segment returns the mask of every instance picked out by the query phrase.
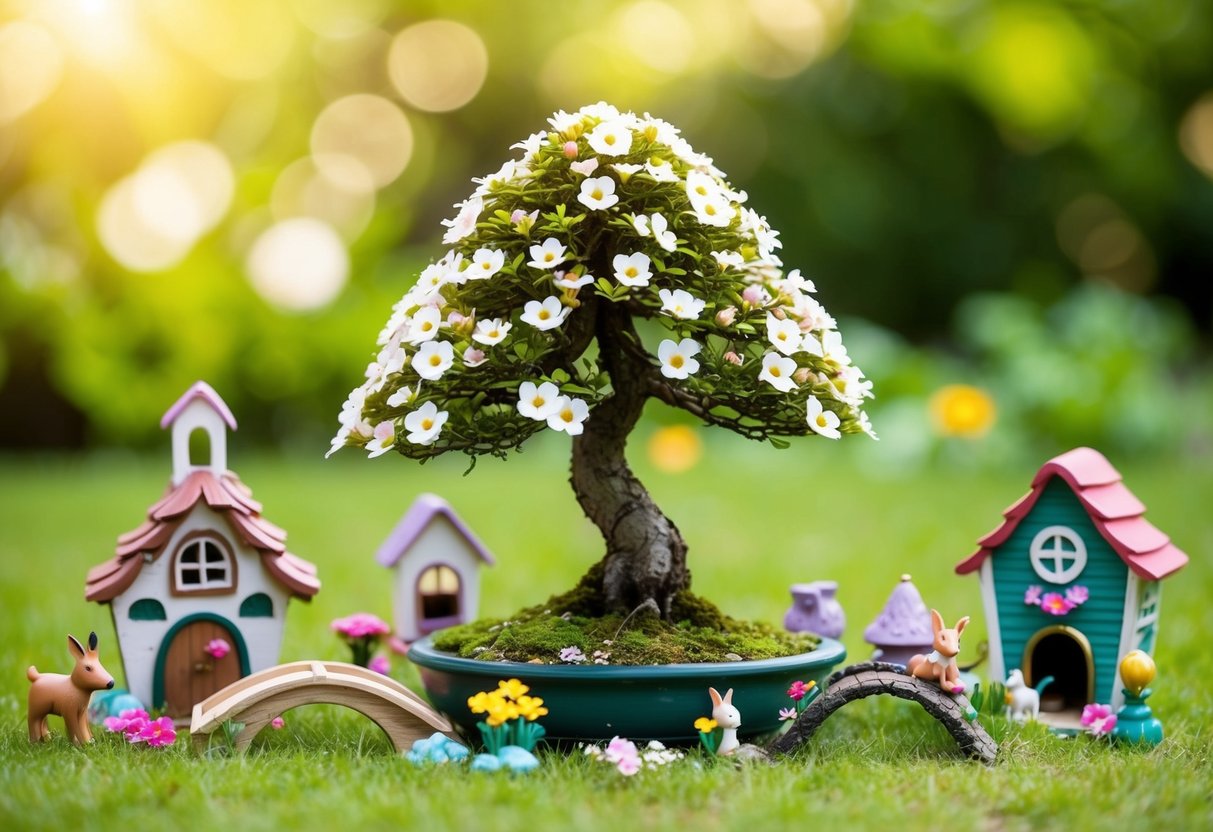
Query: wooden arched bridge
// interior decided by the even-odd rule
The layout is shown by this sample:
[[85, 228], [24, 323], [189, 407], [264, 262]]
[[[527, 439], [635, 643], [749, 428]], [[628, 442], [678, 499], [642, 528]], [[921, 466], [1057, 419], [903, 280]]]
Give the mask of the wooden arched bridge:
[[987, 764], [993, 764], [997, 754], [997, 745], [976, 719], [970, 719], [971, 707], [964, 695], [953, 696], [944, 692], [935, 684], [907, 675], [902, 666], [877, 662], [854, 664], [829, 677], [826, 690], [804, 710], [788, 731], [771, 743], [770, 750], [781, 753], [791, 752], [809, 739], [832, 714], [850, 702], [876, 695], [889, 695], [916, 702], [946, 728], [964, 754]]
[[249, 675], [194, 706], [190, 727], [195, 744], [201, 747], [226, 721], [243, 725], [234, 742], [237, 749], [244, 749], [260, 731], [276, 717], [293, 708], [308, 704], [334, 704], [348, 707], [368, 717], [385, 732], [398, 753], [407, 750], [413, 742], [439, 732], [455, 738], [452, 724], [411, 690], [386, 676], [356, 665], [338, 662], [302, 661], [277, 666]]

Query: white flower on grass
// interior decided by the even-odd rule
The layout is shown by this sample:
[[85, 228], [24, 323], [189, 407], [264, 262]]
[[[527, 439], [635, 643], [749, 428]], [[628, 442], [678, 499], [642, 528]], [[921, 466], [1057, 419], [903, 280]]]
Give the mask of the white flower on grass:
[[780, 319], [768, 311], [766, 320], [767, 336], [770, 343], [780, 352], [789, 356], [795, 354], [801, 348], [802, 334], [798, 323], [791, 319]]
[[629, 255], [619, 254], [614, 257], [612, 263], [615, 278], [623, 285], [631, 287], [640, 287], [647, 286], [652, 275], [650, 268], [650, 258], [642, 252], [637, 252]]
[[542, 331], [549, 330], [560, 326], [571, 311], [571, 309], [563, 307], [558, 297], [550, 296], [542, 301], [530, 301], [526, 303], [520, 320]]
[[633, 137], [631, 132], [622, 120], [607, 120], [599, 124], [588, 134], [587, 139], [590, 146], [596, 153], [607, 156], [617, 156], [627, 154], [631, 149]]
[[479, 366], [485, 362], [486, 358], [484, 351], [475, 347], [469, 346], [465, 350], [462, 356], [465, 366], [470, 368]]
[[448, 418], [448, 411], [438, 411], [433, 401], [424, 403], [421, 407], [405, 416], [404, 421], [404, 426], [409, 432], [405, 438], [411, 443], [421, 445], [431, 445], [436, 441], [443, 426]]
[[557, 412], [561, 398], [558, 387], [550, 382], [544, 382], [537, 386], [534, 382], [522, 382], [519, 387], [519, 399], [516, 410], [523, 416], [538, 421], [545, 421]]
[[796, 369], [796, 362], [790, 358], [783, 357], [773, 352], [764, 354], [762, 362], [762, 370], [757, 378], [768, 382], [777, 389], [783, 392], [789, 392], [797, 386], [792, 376]]
[[706, 304], [704, 300], [698, 299], [685, 290], [679, 289], [674, 290], [666, 289], [659, 289], [659, 296], [662, 302], [662, 311], [676, 318], [683, 319], [698, 319]]
[[574, 272], [568, 272], [558, 271], [554, 276], [554, 284], [560, 288], [569, 289], [576, 289], [594, 282], [595, 278], [588, 273], [580, 275]]
[[528, 265], [542, 269], [553, 269], [565, 260], [566, 246], [555, 238], [549, 237], [540, 244], [528, 247], [531, 257]]
[[432, 381], [438, 379], [452, 366], [454, 359], [453, 346], [448, 342], [426, 341], [414, 355], [411, 362], [413, 368], [421, 378]]
[[607, 176], [587, 178], [583, 180], [578, 198], [579, 202], [592, 210], [603, 210], [611, 207], [618, 203], [619, 198], [615, 193], [615, 181]]
[[821, 402], [814, 396], [810, 395], [807, 400], [807, 421], [810, 428], [819, 435], [832, 439], [839, 439], [841, 435], [839, 430], [840, 420], [836, 414], [829, 410], [825, 409]]
[[588, 416], [588, 404], [582, 400], [561, 395], [557, 400], [555, 412], [548, 416], [547, 421], [549, 427], [555, 430], [566, 432], [571, 435], [580, 435], [584, 429], [583, 424]]
[[468, 278], [473, 280], [490, 278], [494, 275], [504, 266], [505, 252], [501, 250], [494, 250], [486, 248], [481, 248], [474, 253], [471, 263], [466, 273]]
[[401, 407], [410, 402], [413, 397], [413, 392], [409, 387], [405, 386], [400, 388], [396, 391], [387, 399], [386, 404], [389, 408], [396, 408]]
[[727, 251], [712, 251], [711, 255], [716, 261], [720, 268], [724, 270], [731, 267], [736, 268], [740, 268], [744, 263], [744, 258], [739, 252], [725, 250]]
[[653, 235], [656, 241], [662, 248], [668, 252], [673, 252], [677, 246], [677, 237], [673, 232], [668, 230], [669, 223], [663, 215], [659, 213], [655, 213], [651, 215], [651, 226]]
[[389, 452], [395, 445], [395, 427], [393, 422], [389, 420], [378, 424], [374, 429], [371, 440], [365, 446], [368, 453], [368, 458], [375, 458]]
[[441, 221], [443, 225], [449, 229], [443, 236], [443, 243], [450, 245], [470, 235], [475, 229], [477, 221], [484, 207], [483, 201], [479, 196], [475, 196], [462, 203], [458, 203], [454, 206], [459, 208], [459, 212], [455, 218]]
[[701, 351], [701, 345], [692, 339], [688, 338], [678, 342], [668, 339], [664, 340], [659, 344], [658, 355], [661, 365], [660, 370], [663, 376], [674, 379], [684, 379], [698, 371], [700, 364], [694, 357]]
[[498, 344], [505, 338], [512, 326], [510, 322], [504, 322], [499, 318], [480, 320], [476, 325], [476, 329], [471, 338], [476, 342], [490, 346]]
[[590, 158], [588, 159], [570, 163], [570, 169], [577, 173], [588, 177], [599, 167], [599, 161], [597, 158]]
[[441, 311], [435, 306], [425, 306], [418, 310], [410, 319], [408, 341], [413, 344], [418, 344], [432, 340], [438, 335], [441, 324]]

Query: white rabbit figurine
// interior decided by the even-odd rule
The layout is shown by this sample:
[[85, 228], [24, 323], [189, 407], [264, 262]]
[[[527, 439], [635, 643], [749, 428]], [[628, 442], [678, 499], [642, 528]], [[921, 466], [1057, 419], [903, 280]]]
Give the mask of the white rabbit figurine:
[[709, 693], [713, 705], [712, 718], [723, 731], [721, 740], [715, 754], [722, 756], [731, 755], [738, 748], [740, 744], [737, 738], [737, 730], [741, 725], [741, 716], [739, 711], [732, 703], [733, 689], [729, 688], [723, 698], [716, 689], [709, 687]]

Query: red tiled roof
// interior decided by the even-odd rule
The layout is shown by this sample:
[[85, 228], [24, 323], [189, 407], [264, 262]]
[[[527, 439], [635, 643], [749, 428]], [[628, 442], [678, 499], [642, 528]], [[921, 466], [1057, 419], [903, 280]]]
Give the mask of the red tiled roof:
[[1170, 542], [1170, 538], [1143, 518], [1145, 507], [1123, 484], [1119, 472], [1096, 450], [1084, 447], [1069, 451], [1047, 462], [1033, 478], [1031, 491], [1004, 512], [1004, 522], [978, 541], [980, 549], [956, 566], [956, 573], [963, 574], [975, 571], [994, 550], [1008, 539], [1021, 520], [1028, 515], [1049, 481], [1055, 476], [1062, 478], [1073, 491], [1099, 532], [1133, 572], [1144, 578], [1158, 580], [1175, 572], [1188, 563], [1188, 556]]
[[285, 546], [286, 532], [260, 516], [261, 505], [252, 498], [250, 490], [231, 471], [218, 476], [206, 470], [195, 470], [178, 486], [169, 488], [165, 495], [148, 510], [148, 518], [137, 528], [118, 537], [114, 557], [89, 571], [86, 581], [86, 601], [108, 602], [129, 588], [139, 573], [146, 558], [157, 559], [182, 522], [200, 501], [226, 518], [235, 534], [247, 545], [258, 550], [265, 566], [272, 576], [295, 595], [307, 601], [321, 588], [314, 565], [288, 552]]

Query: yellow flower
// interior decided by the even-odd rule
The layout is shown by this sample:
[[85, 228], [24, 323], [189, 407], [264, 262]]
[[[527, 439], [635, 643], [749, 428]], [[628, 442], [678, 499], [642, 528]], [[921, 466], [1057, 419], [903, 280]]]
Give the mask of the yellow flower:
[[481, 692], [472, 697], [468, 698], [467, 703], [469, 708], [473, 714], [477, 714], [487, 712], [489, 705], [489, 694], [485, 692]]
[[498, 693], [507, 698], [516, 700], [529, 691], [529, 687], [522, 683], [517, 679], [510, 679], [507, 681], [499, 681]]
[[702, 733], [710, 733], [717, 727], [717, 723], [715, 720], [708, 717], [699, 717], [694, 723], [694, 728]]
[[524, 695], [519, 698], [517, 702], [517, 711], [520, 716], [532, 722], [539, 717], [545, 715], [549, 712], [547, 708], [543, 707], [543, 699]]
[[1140, 650], [1134, 650], [1127, 654], [1120, 663], [1120, 676], [1126, 687], [1133, 695], [1138, 696], [1154, 680], [1156, 673], [1156, 667], [1154, 662], [1148, 654]]
[[979, 438], [987, 433], [994, 423], [997, 411], [994, 401], [984, 389], [968, 385], [955, 384], [942, 387], [931, 396], [929, 406], [933, 420], [939, 433], [945, 436], [957, 436], [969, 438]]

